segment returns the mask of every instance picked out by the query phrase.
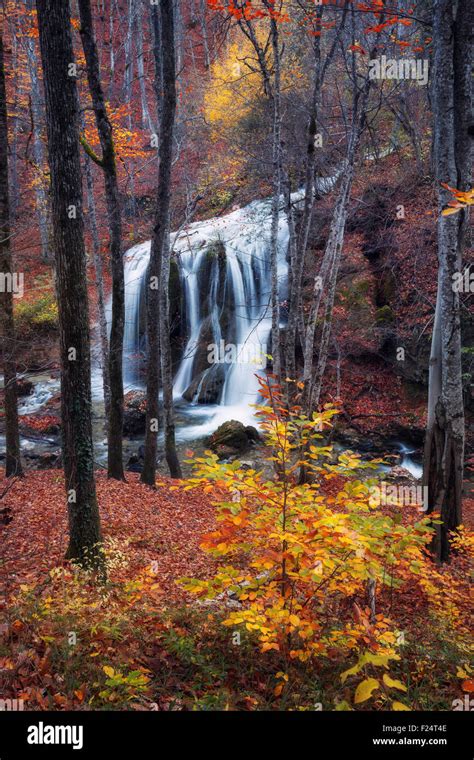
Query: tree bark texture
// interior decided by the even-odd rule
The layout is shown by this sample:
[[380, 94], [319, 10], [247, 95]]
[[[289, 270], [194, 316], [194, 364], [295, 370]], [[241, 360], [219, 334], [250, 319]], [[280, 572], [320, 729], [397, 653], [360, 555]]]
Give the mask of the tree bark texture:
[[64, 469], [69, 521], [69, 543], [67, 557], [85, 566], [100, 566], [102, 557], [100, 549], [101, 537], [99, 514], [95, 487], [91, 413], [90, 349], [86, 260], [85, 250], [79, 138], [79, 112], [76, 80], [74, 74], [74, 62], [69, 5], [68, 0], [56, 0], [53, 5], [47, 0], [37, 0], [39, 35], [44, 79], [56, 269], [56, 282], [58, 301], [61, 368], [61, 403]]

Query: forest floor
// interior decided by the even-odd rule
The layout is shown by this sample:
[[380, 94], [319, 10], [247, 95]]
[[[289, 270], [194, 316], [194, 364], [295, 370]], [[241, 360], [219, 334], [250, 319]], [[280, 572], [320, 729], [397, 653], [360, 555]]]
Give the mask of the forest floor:
[[[140, 483], [136, 474], [128, 474], [126, 483], [117, 483], [98, 472], [97, 489], [108, 562], [108, 583], [100, 589], [75, 574], [64, 558], [67, 545], [67, 523], [62, 472], [38, 470], [15, 482], [2, 501], [0, 575], [0, 682], [2, 695], [22, 698], [29, 710], [54, 709], [229, 709], [233, 710], [330, 709], [350, 692], [336, 677], [352, 663], [337, 650], [329, 657], [292, 666], [291, 683], [283, 694], [275, 694], [275, 669], [279, 669], [277, 652], [261, 655], [250, 636], [234, 647], [230, 630], [220, 624], [224, 610], [218, 603], [196, 601], [176, 583], [182, 577], [208, 578], [214, 575], [217, 563], [199, 548], [202, 534], [214, 528], [216, 514], [213, 502], [219, 492], [205, 493], [200, 489], [185, 492], [168, 479], [161, 479], [155, 491]], [[402, 589], [382, 591], [377, 601], [380, 611], [389, 616], [406, 637], [399, 677], [408, 685], [407, 697], [412, 709], [452, 709], [450, 704], [474, 686], [472, 680], [466, 680], [459, 635], [429, 623], [426, 603], [418, 588], [407, 583]], [[468, 559], [462, 552], [440, 571], [447, 588], [454, 585], [461, 597], [468, 592]], [[474, 500], [466, 502], [468, 520], [472, 520]], [[407, 511], [400, 519], [410, 521], [414, 517]]]

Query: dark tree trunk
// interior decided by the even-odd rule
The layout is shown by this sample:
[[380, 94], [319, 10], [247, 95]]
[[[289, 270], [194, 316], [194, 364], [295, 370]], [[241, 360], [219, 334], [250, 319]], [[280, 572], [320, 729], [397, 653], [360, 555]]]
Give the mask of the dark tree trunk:
[[22, 471], [19, 436], [17, 399], [14, 324], [13, 309], [13, 272], [10, 245], [10, 215], [8, 173], [8, 135], [3, 38], [0, 32], [0, 273], [3, 279], [0, 285], [1, 313], [1, 347], [4, 376], [4, 395], [6, 442], [6, 476], [21, 475]]
[[[462, 495], [465, 433], [464, 422], [461, 345], [460, 294], [453, 285], [455, 275], [462, 271], [462, 260], [467, 224], [467, 212], [464, 210], [446, 217], [440, 215], [438, 221], [438, 290], [431, 350], [427, 426], [425, 442], [423, 485], [428, 488], [428, 514], [440, 512], [441, 524], [435, 526], [436, 532], [432, 546], [434, 557], [439, 563], [449, 559], [449, 533], [462, 523]], [[450, 194], [439, 185], [443, 182], [464, 191], [471, 187], [472, 163], [472, 89], [471, 76], [474, 18], [474, 8], [470, 0], [460, 0], [456, 3], [446, 0], [436, 0], [434, 5], [433, 36], [435, 46], [433, 92], [434, 152], [438, 190], [439, 212], [450, 198]]]
[[160, 293], [160, 333], [161, 365], [165, 435], [165, 454], [171, 477], [176, 478], [182, 478], [181, 468], [176, 449], [174, 412], [172, 363], [170, 339], [169, 293], [170, 261], [169, 228], [168, 229], [163, 248]]
[[9, 169], [10, 173], [10, 184], [9, 188], [10, 202], [10, 220], [13, 221], [17, 218], [20, 200], [19, 174], [18, 170], [19, 156], [19, 152], [18, 148], [20, 127], [19, 103], [20, 89], [19, 41], [18, 40], [19, 30], [17, 24], [11, 24], [12, 71], [13, 89], [14, 95], [11, 109], [12, 137], [9, 147], [10, 151]]
[[95, 487], [91, 413], [90, 343], [89, 334], [87, 280], [84, 234], [79, 135], [79, 113], [76, 81], [70, 66], [74, 62], [69, 5], [68, 0], [55, 0], [54, 5], [47, 0], [37, 0], [37, 7], [41, 54], [44, 80], [54, 236], [61, 364], [61, 402], [64, 468], [69, 520], [69, 545], [66, 556], [84, 566], [100, 567], [102, 562], [100, 520]]
[[147, 373], [147, 407], [144, 464], [141, 480], [149, 485], [155, 485], [158, 418], [159, 368], [161, 359], [165, 424], [165, 453], [172, 477], [182, 477], [175, 444], [169, 328], [168, 280], [169, 276], [169, 225], [173, 135], [176, 106], [174, 27], [173, 0], [160, 0], [161, 63], [163, 86], [159, 143], [160, 147], [160, 158], [156, 207], [148, 273], [149, 287], [147, 302], [147, 328], [148, 350]]
[[90, 0], [79, 0], [79, 6], [81, 26], [80, 30], [86, 62], [88, 80], [102, 152], [102, 156], [99, 162], [104, 174], [105, 190], [110, 238], [112, 281], [112, 309], [109, 351], [110, 412], [108, 428], [108, 476], [124, 481], [122, 441], [123, 419], [123, 344], [125, 311], [124, 274], [121, 244], [122, 230], [115, 152], [111, 125], [107, 113], [101, 82], [98, 53], [93, 28]]

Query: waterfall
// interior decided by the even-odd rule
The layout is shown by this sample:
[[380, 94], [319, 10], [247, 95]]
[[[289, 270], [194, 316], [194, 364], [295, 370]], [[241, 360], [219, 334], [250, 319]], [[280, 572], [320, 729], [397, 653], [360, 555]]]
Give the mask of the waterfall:
[[418, 453], [416, 449], [402, 442], [398, 442], [397, 447], [400, 453], [400, 466], [409, 471], [414, 478], [419, 479], [422, 477], [423, 471], [423, 467], [421, 461], [411, 455]]
[[[263, 354], [268, 353], [271, 328], [271, 270], [270, 266], [271, 232], [271, 202], [260, 201], [221, 217], [191, 224], [183, 231], [171, 236], [173, 257], [177, 263], [184, 305], [186, 341], [180, 363], [174, 379], [174, 396], [181, 398], [195, 380], [203, 381], [214, 364], [221, 364], [224, 377], [216, 402], [233, 406], [254, 401], [258, 386], [255, 374], [265, 363]], [[129, 249], [125, 261], [125, 314], [124, 369], [127, 385], [139, 385], [139, 363], [142, 341], [140, 334], [144, 305], [143, 291], [150, 251], [150, 242]], [[288, 240], [287, 218], [281, 214], [278, 237], [278, 267], [281, 299], [285, 297], [288, 265], [286, 259]], [[209, 354], [209, 344], [214, 346], [216, 359], [210, 366], [202, 368], [203, 353]], [[226, 362], [225, 347], [234, 346], [234, 361]], [[193, 402], [199, 402], [198, 386], [196, 387]]]
[[133, 386], [139, 384], [140, 351], [141, 346], [140, 333], [140, 304], [142, 296], [144, 280], [148, 266], [150, 251], [150, 241], [131, 248], [126, 254], [124, 266], [125, 308], [124, 341], [123, 345], [124, 357], [124, 380], [125, 386]]
[[[234, 418], [252, 422], [254, 414], [248, 407], [258, 399], [258, 373], [266, 366], [266, 355], [271, 353], [271, 200], [265, 199], [234, 210], [224, 216], [190, 224], [185, 229], [171, 235], [172, 258], [178, 273], [169, 296], [180, 304], [174, 317], [179, 323], [181, 354], [174, 378], [174, 396], [177, 403], [186, 402], [189, 414], [201, 415], [205, 408], [212, 407], [212, 427], [204, 430], [198, 425], [195, 432], [202, 435], [226, 419]], [[125, 259], [125, 314], [124, 375], [126, 387], [143, 387], [140, 369], [146, 346], [144, 337], [146, 276], [150, 252], [150, 241], [128, 250]], [[278, 236], [278, 275], [280, 300], [285, 300], [287, 293], [288, 265], [287, 258], [289, 235], [286, 213], [282, 212], [279, 219]], [[339, 175], [338, 171], [334, 176], [320, 179], [316, 190], [321, 194], [331, 191]], [[292, 196], [295, 203], [302, 201], [302, 193]]]

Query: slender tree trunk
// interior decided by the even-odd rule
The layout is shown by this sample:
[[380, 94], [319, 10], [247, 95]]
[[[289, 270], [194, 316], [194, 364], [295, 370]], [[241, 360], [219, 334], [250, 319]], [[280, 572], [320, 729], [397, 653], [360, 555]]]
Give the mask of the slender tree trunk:
[[181, 71], [183, 66], [184, 50], [184, 27], [180, 0], [174, 0], [173, 4], [174, 20], [174, 38], [175, 60], [175, 68], [178, 76]]
[[[409, 108], [407, 94], [408, 86], [406, 81], [400, 81], [400, 91], [397, 106], [397, 108], [393, 107], [391, 109], [395, 117], [395, 128], [398, 120], [400, 125], [409, 138], [412, 145], [418, 174], [422, 175], [423, 171], [423, 158], [421, 141], [419, 131], [419, 127], [417, 128], [416, 116], [411, 113]], [[396, 141], [394, 141], [394, 147], [398, 147]]]
[[158, 5], [151, 5], [149, 17], [150, 23], [150, 30], [152, 38], [154, 67], [154, 75], [153, 86], [155, 94], [158, 130], [160, 129], [162, 114], [163, 86], [163, 70], [162, 53], [160, 43], [161, 38], [160, 23], [160, 14]]
[[55, 0], [54, 5], [47, 0], [37, 0], [37, 9], [41, 54], [44, 79], [56, 265], [56, 282], [58, 301], [61, 366], [61, 400], [64, 467], [69, 519], [69, 543], [67, 557], [85, 566], [102, 567], [100, 520], [95, 486], [91, 412], [90, 338], [89, 333], [86, 256], [85, 251], [79, 136], [79, 109], [76, 80], [73, 67], [74, 61], [69, 4], [68, 0]]
[[79, 6], [81, 26], [80, 30], [86, 62], [88, 79], [102, 151], [102, 157], [99, 162], [104, 174], [105, 190], [110, 238], [112, 281], [112, 310], [109, 351], [110, 413], [108, 428], [108, 477], [124, 480], [122, 435], [123, 427], [123, 346], [125, 311], [124, 272], [122, 252], [122, 228], [115, 152], [112, 129], [107, 113], [100, 76], [99, 60], [93, 27], [90, 0], [79, 0]]
[[109, 23], [109, 79], [108, 100], [111, 101], [113, 96], [115, 77], [115, 53], [114, 42], [115, 38], [114, 31], [114, 11], [116, 4], [115, 0], [111, 0], [110, 4]]
[[[94, 193], [94, 181], [92, 169], [93, 160], [88, 156], [85, 163], [88, 219], [93, 248], [93, 256], [98, 304], [101, 364], [104, 401], [105, 423], [104, 429], [107, 436], [110, 413], [110, 387], [109, 364], [109, 347], [108, 328], [105, 304], [105, 296], [103, 274], [103, 267]], [[85, 130], [85, 120], [81, 109], [80, 126], [83, 134]]]
[[[457, 277], [462, 271], [462, 259], [468, 220], [465, 209], [454, 215], [438, 217], [438, 288], [430, 365], [427, 429], [425, 439], [423, 483], [428, 489], [428, 513], [440, 513], [442, 524], [435, 526], [436, 532], [432, 546], [435, 558], [439, 563], [449, 559], [449, 533], [462, 523], [462, 497], [465, 435], [464, 424], [461, 348], [460, 295], [455, 283]], [[453, 3], [448, 0], [435, 0], [433, 26], [434, 54], [433, 107], [434, 133], [434, 154], [438, 187], [439, 212], [446, 204], [451, 195], [438, 184], [443, 182], [462, 190], [470, 189], [472, 170], [472, 91], [471, 74], [473, 43], [474, 9], [470, 0], [459, 0]]]
[[[285, 373], [287, 377], [293, 380], [296, 378], [296, 354], [294, 342], [296, 331], [296, 309], [292, 308], [292, 299], [294, 291], [294, 280], [296, 267], [297, 247], [297, 240], [295, 220], [291, 197], [291, 182], [289, 177], [286, 172], [282, 181], [284, 185], [285, 207], [288, 226], [289, 239], [288, 246], [288, 260], [289, 264], [288, 275], [288, 290], [287, 309], [288, 317], [284, 343]], [[287, 383], [287, 400], [290, 405], [293, 392], [291, 383]], [[295, 319], [295, 328], [294, 333], [291, 328], [290, 323], [292, 319]], [[288, 344], [292, 340], [292, 346]]]
[[[256, 53], [259, 66], [262, 77], [264, 90], [265, 95], [271, 99], [273, 96], [273, 91], [271, 81], [271, 75], [267, 63], [264, 47], [260, 44], [250, 19], [242, 19], [238, 21], [239, 27], [252, 44]], [[264, 1], [267, 8], [270, 8], [272, 4], [267, 0]]]
[[[132, 107], [134, 60], [133, 51], [133, 32], [135, 25], [134, 21], [135, 17], [135, 4], [136, 0], [128, 0], [127, 23], [127, 31], [124, 44], [125, 56], [124, 87], [124, 96], [125, 102], [128, 108], [127, 125], [130, 132], [133, 132]], [[130, 188], [130, 203], [132, 222], [132, 231], [134, 237], [137, 212], [137, 207], [135, 194], [134, 169], [133, 160], [130, 158], [129, 184]]]
[[[164, 88], [163, 99], [163, 120], [167, 122], [168, 126], [162, 135], [160, 165], [160, 176], [167, 187], [165, 191], [167, 204], [158, 197], [157, 218], [166, 219], [166, 226], [161, 255], [160, 301], [159, 318], [160, 325], [161, 375], [163, 394], [163, 401], [165, 436], [165, 455], [171, 476], [175, 478], [182, 478], [182, 473], [176, 449], [173, 392], [173, 380], [170, 338], [169, 287], [171, 250], [169, 242], [170, 222], [170, 210], [169, 206], [171, 185], [173, 134], [176, 106], [176, 78], [174, 44], [174, 28], [170, 27], [164, 17], [168, 11], [165, 7], [166, 3], [162, 2], [161, 13], [163, 33], [162, 38]], [[172, 6], [172, 0], [168, 0]]]
[[50, 213], [49, 200], [43, 184], [44, 180], [44, 150], [41, 132], [41, 110], [36, 58], [34, 47], [35, 41], [33, 37], [26, 40], [28, 63], [31, 86], [31, 114], [33, 125], [33, 145], [37, 182], [35, 183], [36, 205], [41, 241], [41, 257], [43, 262], [49, 263], [52, 257], [51, 244]]
[[22, 475], [18, 420], [15, 351], [15, 341], [13, 307], [13, 290], [14, 278], [10, 242], [10, 218], [8, 160], [8, 136], [7, 109], [3, 44], [3, 29], [0, 29], [0, 274], [2, 279], [0, 285], [1, 327], [1, 348], [4, 377], [4, 396], [6, 439], [6, 477]]
[[147, 405], [144, 464], [141, 480], [149, 485], [155, 486], [157, 444], [160, 347], [161, 336], [161, 359], [165, 421], [165, 453], [172, 477], [182, 477], [175, 445], [169, 329], [168, 284], [169, 276], [169, 227], [173, 134], [176, 106], [176, 96], [173, 0], [160, 0], [160, 23], [163, 79], [162, 114], [160, 125], [160, 158], [156, 207], [148, 273], [149, 285], [147, 304], [147, 326], [148, 348], [147, 375]]
[[313, 293], [308, 321], [306, 326], [304, 356], [303, 380], [305, 384], [305, 402], [306, 412], [310, 411], [310, 402], [313, 385], [313, 361], [317, 321], [323, 293], [327, 287], [330, 276], [337, 276], [337, 270], [334, 265], [342, 247], [345, 221], [347, 212], [346, 208], [350, 192], [353, 174], [350, 162], [347, 160], [334, 210], [327, 242], [321, 266], [314, 280]]
[[[291, 282], [289, 287], [288, 310], [288, 321], [286, 335], [286, 371], [289, 378], [296, 379], [295, 353], [298, 323], [298, 313], [301, 307], [301, 290], [305, 257], [312, 217], [314, 202], [314, 188], [316, 153], [315, 141], [317, 130], [317, 112], [320, 96], [320, 38], [316, 37], [314, 44], [314, 50], [315, 62], [313, 90], [311, 104], [311, 112], [308, 125], [305, 188], [303, 213], [298, 235], [296, 236]], [[318, 17], [322, 18], [322, 7], [318, 12]]]
[[199, 0], [199, 8], [198, 12], [202, 38], [204, 54], [204, 64], [206, 69], [209, 69], [211, 61], [210, 57], [208, 36], [207, 27], [206, 13], [207, 7], [205, 0]]
[[143, 32], [143, 24], [142, 7], [138, 3], [135, 20], [136, 32], [136, 44], [137, 70], [139, 82], [142, 114], [142, 129], [148, 128], [151, 134], [155, 133], [155, 129], [150, 114], [146, 90], [146, 81], [144, 65]]
[[271, 337], [272, 343], [272, 360], [273, 372], [277, 378], [281, 377], [280, 319], [280, 305], [278, 271], [279, 247], [278, 243], [279, 219], [281, 207], [281, 180], [282, 166], [280, 80], [280, 62], [279, 37], [277, 23], [273, 15], [270, 20], [274, 72], [273, 85], [273, 142], [272, 147], [273, 181], [272, 215], [271, 224], [271, 299], [272, 321]]
[[340, 399], [341, 393], [341, 355], [340, 348], [338, 342], [336, 338], [334, 338], [334, 344], [336, 352], [337, 359], [336, 368], [336, 399]]
[[106, 431], [109, 423], [111, 399], [109, 369], [109, 350], [108, 331], [105, 304], [105, 298], [103, 278], [103, 264], [100, 249], [100, 242], [98, 229], [94, 196], [94, 185], [91, 165], [92, 160], [87, 158], [85, 165], [87, 195], [88, 215], [93, 247], [93, 257], [98, 301], [99, 329], [101, 352], [101, 363], [106, 424]]
[[327, 281], [328, 281], [325, 305], [325, 313], [319, 347], [317, 364], [315, 372], [312, 372], [309, 384], [309, 411], [314, 410], [319, 404], [327, 358], [330, 337], [331, 333], [332, 317], [338, 274], [341, 261], [348, 207], [353, 178], [355, 153], [355, 147], [354, 152], [342, 184], [340, 197], [332, 223], [334, 234], [330, 236], [330, 253], [332, 262]]
[[165, 434], [165, 454], [170, 473], [173, 478], [182, 478], [182, 473], [176, 448], [173, 394], [173, 380], [170, 338], [169, 291], [170, 263], [169, 228], [168, 229], [163, 249], [160, 294], [160, 337], [161, 359], [161, 369], [163, 393], [163, 403]]
[[[44, 173], [45, 161], [45, 150], [41, 125], [44, 120], [44, 111], [40, 93], [40, 84], [38, 76], [38, 68], [35, 37], [25, 36], [25, 43], [31, 89], [30, 99], [33, 140], [33, 146], [35, 169], [37, 180], [35, 184], [36, 206], [40, 233], [41, 247], [41, 257], [43, 262], [50, 263], [53, 255], [52, 246], [51, 213], [49, 198], [45, 185]], [[34, 6], [34, 0], [28, 0], [28, 8], [32, 10]]]
[[10, 219], [15, 220], [17, 216], [20, 200], [20, 190], [18, 172], [18, 138], [20, 126], [19, 111], [19, 76], [20, 68], [18, 60], [19, 45], [18, 44], [16, 24], [12, 22], [10, 26], [11, 31], [12, 49], [12, 63], [13, 79], [14, 101], [12, 107], [12, 138], [10, 146], [11, 155], [11, 159], [9, 163], [10, 179]]
[[133, 70], [133, 58], [132, 54], [134, 18], [135, 4], [134, 0], [128, 0], [127, 17], [127, 29], [124, 44], [125, 63], [123, 89], [126, 103], [130, 103], [132, 94]]

